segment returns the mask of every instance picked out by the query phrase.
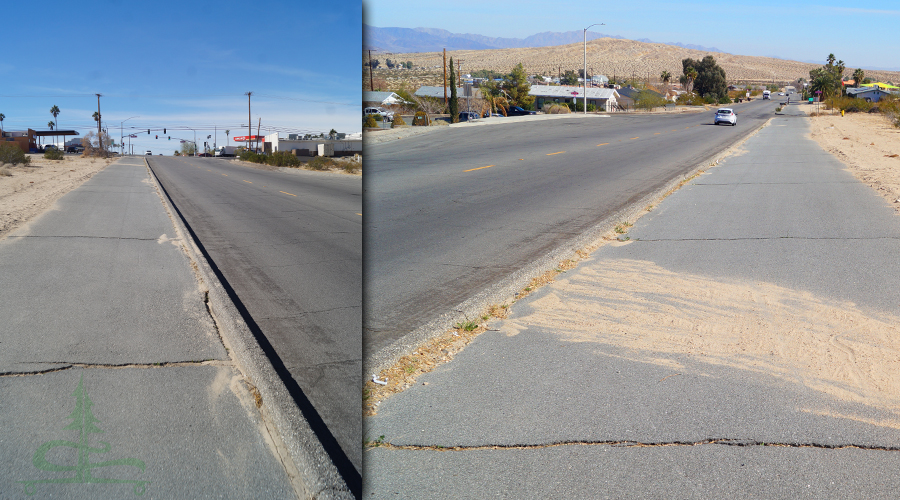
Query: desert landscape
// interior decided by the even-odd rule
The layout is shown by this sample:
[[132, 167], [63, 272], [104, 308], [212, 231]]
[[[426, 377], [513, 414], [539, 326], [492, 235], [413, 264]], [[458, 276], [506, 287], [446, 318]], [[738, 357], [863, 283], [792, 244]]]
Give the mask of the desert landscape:
[[[783, 85], [801, 78], [808, 79], [810, 70], [824, 65], [829, 52], [834, 52], [833, 48], [823, 48], [821, 65], [766, 57], [760, 57], [701, 51], [658, 43], [646, 43], [623, 39], [601, 38], [587, 42], [587, 65], [589, 74], [601, 74], [609, 77], [649, 79], [651, 84], [658, 83], [661, 71], [669, 71], [675, 83], [682, 72], [681, 61], [685, 58], [701, 59], [710, 54], [725, 71], [729, 83], [772, 83]], [[556, 76], [567, 70], [576, 70], [584, 66], [584, 47], [582, 43], [549, 47], [483, 50], [460, 50], [447, 52], [447, 57], [462, 61], [461, 70], [463, 74], [482, 69], [506, 73], [521, 62], [528, 75]], [[441, 85], [443, 54], [439, 52], [413, 53], [373, 53], [371, 57], [383, 63], [374, 71], [373, 79], [385, 81], [385, 89], [400, 88], [404, 83], [413, 90], [422, 85]], [[900, 72], [871, 70], [864, 69], [867, 77], [875, 81], [900, 82]], [[385, 68], [385, 59], [413, 62], [413, 70]], [[371, 90], [368, 72], [363, 71], [363, 89]], [[846, 73], [848, 77], [856, 68], [848, 66]], [[841, 59], [841, 54], [835, 51], [836, 58]]]

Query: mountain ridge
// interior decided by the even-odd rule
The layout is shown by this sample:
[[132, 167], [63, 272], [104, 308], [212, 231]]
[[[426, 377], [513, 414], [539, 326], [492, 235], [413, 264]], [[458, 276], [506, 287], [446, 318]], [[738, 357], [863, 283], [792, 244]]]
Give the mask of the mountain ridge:
[[[521, 48], [532, 48], [564, 45], [584, 41], [584, 34], [577, 31], [557, 32], [546, 31], [523, 38], [490, 37], [476, 34], [460, 34], [437, 28], [407, 28], [393, 27], [381, 28], [364, 24], [364, 49], [380, 52], [403, 53], [439, 52], [446, 48], [448, 50], [479, 50]], [[677, 42], [668, 42], [663, 44], [707, 52], [725, 53], [717, 48]], [[587, 31], [587, 41], [600, 38], [627, 39], [620, 36]], [[635, 41], [646, 43], [660, 43], [644, 38]]]

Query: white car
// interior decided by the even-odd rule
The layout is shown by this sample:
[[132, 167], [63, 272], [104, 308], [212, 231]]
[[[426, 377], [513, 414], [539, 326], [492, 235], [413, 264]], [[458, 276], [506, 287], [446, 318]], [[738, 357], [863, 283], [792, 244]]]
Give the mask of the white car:
[[369, 107], [364, 109], [364, 116], [367, 116], [371, 114], [374, 114], [382, 116], [382, 119], [388, 121], [392, 121], [394, 113], [391, 111], [384, 110], [383, 108], [377, 107]]
[[720, 123], [724, 123], [729, 124], [733, 126], [736, 125], [736, 113], [730, 108], [721, 108], [717, 110], [714, 121], [714, 124], [717, 125]]
[[148, 150], [148, 151], [145, 152], [145, 155], [152, 155], [152, 152]]

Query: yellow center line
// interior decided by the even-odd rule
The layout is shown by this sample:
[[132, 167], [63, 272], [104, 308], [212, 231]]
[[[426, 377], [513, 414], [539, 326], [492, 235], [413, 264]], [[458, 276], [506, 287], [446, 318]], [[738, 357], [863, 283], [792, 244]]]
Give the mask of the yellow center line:
[[610, 144], [608, 143], [603, 143], [601, 144], [596, 145], [598, 146], [602, 146]]
[[673, 132], [677, 132], [677, 129], [673, 130], [671, 131]]
[[280, 192], [284, 194], [285, 194], [296, 197], [298, 195], [296, 195], [282, 191], [278, 191]]
[[552, 155], [562, 154], [566, 152], [565, 151], [562, 151], [558, 152], [546, 154], [549, 156]]
[[251, 181], [243, 180], [243, 182], [249, 183], [253, 184], [252, 183]]
[[662, 133], [654, 133], [654, 135], [659, 135]]
[[362, 214], [360, 213], [358, 213], [355, 215], [362, 216]]
[[211, 170], [209, 169], [206, 170], [209, 172], [211, 172]]
[[632, 140], [639, 139], [639, 137], [634, 137], [629, 140]]
[[228, 174], [222, 174], [220, 175], [227, 176], [228, 176]]
[[467, 170], [464, 170], [464, 172], [469, 172], [484, 169], [489, 168], [495, 166], [493, 165], [487, 165], [489, 166], [480, 167]]

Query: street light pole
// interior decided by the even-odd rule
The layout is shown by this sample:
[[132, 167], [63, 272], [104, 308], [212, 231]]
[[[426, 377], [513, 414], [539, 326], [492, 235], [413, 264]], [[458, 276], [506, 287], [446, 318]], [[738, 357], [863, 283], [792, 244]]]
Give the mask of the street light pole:
[[587, 76], [586, 53], [586, 33], [589, 28], [598, 25], [606, 25], [603, 23], [596, 23], [589, 26], [583, 30], [584, 46], [584, 71], [583, 75], [584, 91], [584, 113], [586, 116], [587, 110]]
[[120, 147], [122, 151], [122, 156], [124, 156], [124, 149], [123, 130], [123, 124], [124, 122], [133, 118], [139, 117], [140, 116], [135, 116], [126, 119], [120, 122]]

